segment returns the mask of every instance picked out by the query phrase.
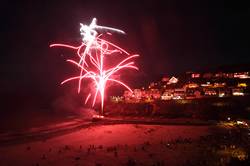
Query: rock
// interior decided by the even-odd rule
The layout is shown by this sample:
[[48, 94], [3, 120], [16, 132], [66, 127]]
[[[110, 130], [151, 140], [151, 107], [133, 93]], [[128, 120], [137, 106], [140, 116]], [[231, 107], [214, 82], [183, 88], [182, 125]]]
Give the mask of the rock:
[[67, 145], [65, 145], [64, 149], [66, 150], [70, 150], [69, 146]]
[[46, 158], [45, 154], [43, 154], [42, 157], [43, 160], [47, 159]]
[[151, 153], [147, 155], [151, 158], [153, 157], [153, 154]]
[[100, 144], [98, 148], [100, 149], [103, 149], [103, 146], [101, 145]]
[[127, 166], [136, 166], [136, 160], [131, 158], [129, 160], [128, 158]]
[[80, 158], [79, 156], [77, 157], [75, 157], [75, 159], [76, 161], [81, 159]]
[[116, 157], [118, 157], [118, 154], [116, 150], [114, 153], [115, 158]]

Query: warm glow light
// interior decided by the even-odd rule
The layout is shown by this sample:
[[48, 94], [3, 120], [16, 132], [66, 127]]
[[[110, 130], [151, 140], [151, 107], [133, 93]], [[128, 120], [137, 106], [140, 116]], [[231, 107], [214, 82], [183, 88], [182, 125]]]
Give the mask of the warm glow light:
[[224, 97], [225, 95], [225, 93], [219, 93], [219, 97]]
[[[120, 47], [114, 44], [103, 39], [104, 34], [99, 32], [104, 30], [108, 32], [109, 36], [112, 32], [122, 33], [120, 34], [125, 34], [125, 32], [121, 30], [105, 26], [100, 26], [96, 24], [97, 22], [96, 18], [94, 18], [90, 25], [79, 24], [81, 25], [80, 31], [82, 36], [82, 41], [81, 45], [75, 47], [70, 45], [64, 44], [51, 44], [50, 47], [64, 47], [75, 50], [77, 56], [79, 60], [77, 61], [68, 58], [67, 62], [71, 63], [76, 66], [80, 69], [80, 74], [77, 76], [71, 77], [63, 81], [61, 84], [74, 80], [78, 80], [78, 93], [80, 93], [82, 85], [81, 84], [84, 79], [88, 79], [92, 80], [95, 86], [95, 92], [93, 93], [90, 92], [86, 98], [85, 102], [86, 104], [91, 97], [93, 99], [92, 106], [95, 105], [98, 94], [98, 92], [101, 100], [101, 108], [103, 114], [104, 99], [106, 86], [108, 82], [112, 82], [117, 83], [123, 86], [132, 92], [132, 91], [126, 84], [121, 81], [117, 79], [112, 77], [113, 76], [123, 69], [134, 69], [138, 70], [138, 69], [131, 60], [139, 56], [140, 55], [131, 55], [126, 51]], [[126, 55], [127, 57], [120, 62], [116, 65], [110, 68], [106, 68], [104, 59], [106, 60], [107, 55], [115, 54], [113, 53], [117, 53]]]
[[242, 92], [233, 92], [233, 95], [236, 96], [244, 96], [244, 93]]
[[239, 82], [238, 87], [247, 87], [247, 84], [245, 83], [240, 83]]
[[200, 86], [198, 84], [194, 83], [190, 83], [189, 85], [188, 83], [188, 88], [198, 88]]

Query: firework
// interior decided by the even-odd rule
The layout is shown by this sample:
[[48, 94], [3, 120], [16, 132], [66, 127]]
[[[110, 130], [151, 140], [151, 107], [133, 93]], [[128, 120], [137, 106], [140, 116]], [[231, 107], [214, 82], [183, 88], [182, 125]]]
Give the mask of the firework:
[[[124, 69], [132, 69], [139, 70], [134, 64], [133, 59], [140, 55], [131, 55], [126, 51], [120, 47], [108, 41], [103, 39], [104, 33], [111, 35], [112, 32], [120, 33], [121, 34], [125, 34], [125, 32], [119, 29], [114, 28], [105, 26], [101, 26], [97, 25], [97, 21], [95, 17], [89, 25], [80, 24], [80, 33], [82, 37], [82, 43], [78, 46], [74, 46], [66, 44], [51, 44], [50, 47], [64, 47], [75, 50], [77, 55], [78, 61], [72, 59], [68, 59], [67, 62], [71, 63], [79, 68], [80, 75], [75, 76], [64, 80], [61, 84], [71, 81], [76, 80], [78, 81], [78, 94], [81, 90], [82, 83], [85, 79], [89, 79], [93, 81], [95, 91], [88, 94], [85, 100], [85, 105], [92, 97], [92, 106], [94, 106], [99, 95], [101, 102], [101, 110], [103, 114], [104, 100], [106, 87], [107, 83], [112, 82], [117, 83], [123, 86], [132, 92], [129, 86], [114, 77], [120, 71]], [[110, 68], [106, 68], [105, 63], [108, 59], [108, 55], [115, 54], [125, 54], [127, 58], [125, 58], [117, 64]]]

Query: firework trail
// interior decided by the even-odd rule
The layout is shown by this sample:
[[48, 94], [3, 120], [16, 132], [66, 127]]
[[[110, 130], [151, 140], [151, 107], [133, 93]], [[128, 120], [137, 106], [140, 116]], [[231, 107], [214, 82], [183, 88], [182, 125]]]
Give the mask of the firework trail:
[[[105, 26], [101, 26], [97, 25], [97, 21], [95, 17], [89, 25], [80, 24], [81, 28], [80, 29], [80, 33], [82, 37], [82, 42], [80, 46], [75, 46], [64, 44], [51, 44], [50, 47], [64, 47], [75, 50], [77, 56], [79, 60], [77, 61], [68, 58], [67, 62], [71, 63], [76, 66], [80, 69], [80, 74], [77, 76], [71, 77], [63, 81], [61, 84], [74, 80], [78, 80], [78, 93], [80, 93], [82, 81], [86, 79], [89, 79], [93, 81], [95, 86], [95, 92], [93, 93], [90, 92], [87, 96], [85, 100], [85, 105], [92, 97], [92, 106], [94, 106], [96, 102], [98, 94], [98, 92], [101, 100], [101, 110], [103, 114], [104, 101], [105, 93], [106, 86], [108, 82], [114, 82], [119, 84], [123, 86], [132, 92], [129, 86], [119, 80], [112, 77], [113, 76], [123, 69], [134, 69], [138, 70], [138, 68], [134, 65], [133, 58], [140, 56], [136, 54], [135, 55], [131, 55], [126, 51], [120, 47], [106, 40], [102, 39], [103, 33], [99, 33], [105, 31], [111, 36], [111, 32], [117, 32], [115, 33], [125, 34], [125, 32], [121, 30], [114, 28]], [[116, 65], [110, 68], [105, 67], [104, 57], [108, 55], [115, 54], [113, 53], [125, 54], [126, 58], [121, 61]]]

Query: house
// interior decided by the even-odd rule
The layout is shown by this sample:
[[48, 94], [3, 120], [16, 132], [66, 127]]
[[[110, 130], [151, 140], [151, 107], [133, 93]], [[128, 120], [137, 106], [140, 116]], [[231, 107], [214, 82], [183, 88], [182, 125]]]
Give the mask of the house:
[[173, 76], [173, 77], [170, 78], [167, 84], [175, 84], [179, 81], [178, 80], [177, 78]]
[[192, 99], [201, 98], [202, 97], [201, 92], [200, 90], [196, 89], [187, 89], [186, 94], [186, 99]]
[[198, 88], [200, 86], [196, 83], [187, 83], [189, 84], [185, 84], [184, 87], [185, 88], [190, 88], [190, 89], [194, 88]]
[[161, 94], [159, 89], [151, 89], [148, 91], [148, 96], [149, 94], [150, 98], [155, 99], [160, 99], [161, 98]]
[[217, 93], [214, 89], [210, 88], [205, 88], [203, 89], [205, 96], [216, 96], [217, 94]]
[[141, 100], [142, 96], [142, 92], [141, 89], [134, 89], [133, 93], [134, 91], [134, 98], [137, 100]]
[[111, 96], [110, 98], [111, 102], [116, 103], [122, 102], [124, 98], [123, 96]]
[[134, 95], [131, 91], [127, 90], [125, 90], [123, 95], [124, 99], [125, 102], [129, 102], [133, 100], [134, 96]]
[[192, 73], [191, 76], [193, 78], [200, 78], [200, 73]]
[[173, 97], [174, 90], [170, 89], [169, 90], [165, 90], [162, 95], [161, 98], [161, 100], [171, 100]]
[[238, 73], [234, 73], [234, 78], [238, 78], [243, 79], [250, 78], [249, 73], [247, 72], [240, 72]]
[[232, 91], [232, 95], [235, 96], [244, 96], [244, 92], [242, 88], [233, 88]]
[[173, 99], [184, 99], [185, 97], [186, 92], [184, 88], [177, 88], [179, 89], [175, 89], [173, 95]]

